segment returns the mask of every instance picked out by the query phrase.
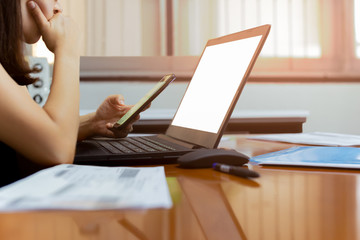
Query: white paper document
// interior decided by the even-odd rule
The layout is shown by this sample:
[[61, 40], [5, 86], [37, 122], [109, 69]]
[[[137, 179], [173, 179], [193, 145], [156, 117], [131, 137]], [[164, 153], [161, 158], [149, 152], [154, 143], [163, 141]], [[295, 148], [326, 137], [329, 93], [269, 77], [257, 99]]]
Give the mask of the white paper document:
[[360, 146], [360, 135], [340, 134], [336, 133], [318, 132], [313, 132], [311, 133], [305, 133], [283, 134], [271, 134], [254, 136], [250, 136], [247, 138], [252, 139], [264, 140], [275, 141], [286, 142], [300, 144], [314, 145], [329, 146]]
[[28, 177], [6, 186], [0, 189], [0, 211], [17, 211], [28, 210], [51, 209], [87, 210], [137, 208], [172, 208], [172, 203], [163, 167], [106, 167], [84, 166], [68, 164], [64, 164], [40, 171]]

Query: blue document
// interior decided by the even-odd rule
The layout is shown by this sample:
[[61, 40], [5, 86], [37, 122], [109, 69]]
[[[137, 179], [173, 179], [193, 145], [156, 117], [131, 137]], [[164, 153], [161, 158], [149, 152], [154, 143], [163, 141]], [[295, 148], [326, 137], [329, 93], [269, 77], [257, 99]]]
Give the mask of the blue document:
[[321, 167], [345, 168], [360, 169], [360, 148], [352, 147], [335, 147], [314, 146], [294, 147], [287, 149], [262, 155], [256, 156], [249, 160], [257, 163], [261, 165], [273, 165], [296, 166]]

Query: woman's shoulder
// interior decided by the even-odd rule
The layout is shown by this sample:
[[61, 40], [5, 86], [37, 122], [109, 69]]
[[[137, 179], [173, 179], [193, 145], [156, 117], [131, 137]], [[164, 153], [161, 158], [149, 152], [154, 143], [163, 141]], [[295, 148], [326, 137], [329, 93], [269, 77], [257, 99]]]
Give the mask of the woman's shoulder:
[[8, 73], [2, 64], [0, 62], [0, 83], [4, 84], [5, 83], [11, 83], [11, 84], [15, 83], [14, 81]]
[[[20, 94], [24, 94], [22, 93], [28, 94], [28, 91], [26, 86], [24, 85], [20, 85], [12, 78], [1, 64], [0, 62], [0, 91], [6, 91], [6, 92], [11, 94], [12, 95]], [[1, 96], [1, 92], [0, 94]]]

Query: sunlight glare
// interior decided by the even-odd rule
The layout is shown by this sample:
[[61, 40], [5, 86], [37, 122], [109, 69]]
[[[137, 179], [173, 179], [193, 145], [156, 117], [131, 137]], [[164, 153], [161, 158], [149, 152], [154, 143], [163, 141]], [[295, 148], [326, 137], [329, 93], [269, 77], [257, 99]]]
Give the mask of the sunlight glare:
[[43, 40], [41, 38], [37, 43], [33, 45], [33, 50], [32, 48], [33, 54], [32, 52], [33, 56], [38, 57], [43, 57], [47, 58], [47, 60], [49, 64], [53, 64], [54, 62], [54, 54], [50, 51], [47, 48]]

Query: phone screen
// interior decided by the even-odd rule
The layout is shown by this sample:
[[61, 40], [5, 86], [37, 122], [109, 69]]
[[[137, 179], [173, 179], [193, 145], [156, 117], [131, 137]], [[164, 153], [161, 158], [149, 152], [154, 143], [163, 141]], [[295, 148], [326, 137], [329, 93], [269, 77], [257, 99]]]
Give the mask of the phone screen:
[[120, 128], [128, 123], [146, 107], [168, 86], [170, 82], [171, 82], [176, 78], [174, 74], [170, 74], [165, 76], [146, 94], [121, 118], [114, 124], [114, 128]]

